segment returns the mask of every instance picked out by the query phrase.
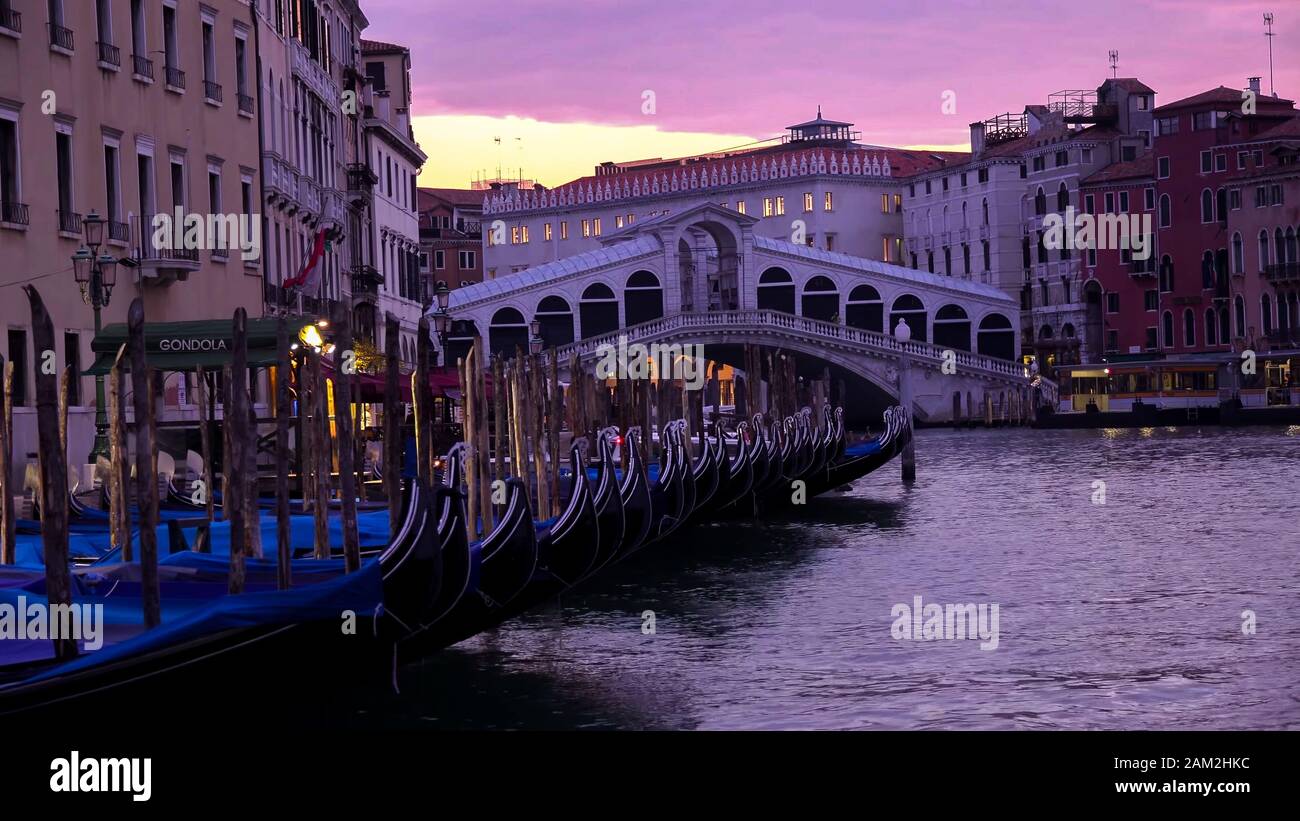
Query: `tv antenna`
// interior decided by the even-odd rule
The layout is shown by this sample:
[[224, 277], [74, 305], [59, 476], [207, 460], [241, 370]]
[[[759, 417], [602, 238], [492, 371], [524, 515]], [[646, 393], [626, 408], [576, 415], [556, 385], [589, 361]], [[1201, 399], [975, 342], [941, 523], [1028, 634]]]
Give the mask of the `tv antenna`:
[[1112, 71], [1112, 78], [1117, 78], [1117, 70], [1119, 55], [1118, 50], [1110, 50], [1108, 54], [1110, 66]]
[[1273, 65], [1272, 46], [1274, 34], [1272, 28], [1274, 18], [1272, 13], [1268, 12], [1263, 14], [1264, 23], [1266, 28], [1265, 35], [1268, 39], [1269, 58], [1270, 90], [1271, 96], [1276, 96], [1273, 73]]

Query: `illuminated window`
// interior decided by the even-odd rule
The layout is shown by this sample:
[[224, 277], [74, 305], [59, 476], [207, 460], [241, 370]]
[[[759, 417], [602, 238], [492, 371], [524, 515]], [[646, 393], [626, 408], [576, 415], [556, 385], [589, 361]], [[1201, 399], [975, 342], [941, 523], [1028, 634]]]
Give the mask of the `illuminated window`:
[[894, 204], [894, 211], [898, 213], [902, 212], [902, 194], [894, 194], [893, 198]]
[[551, 223], [547, 222], [548, 223], [544, 223], [544, 241], [552, 241], [552, 228]]
[[813, 195], [809, 191], [803, 194], [804, 200], [804, 212], [809, 214], [813, 209]]
[[520, 240], [520, 230], [518, 226], [511, 227], [511, 244], [518, 244]]
[[621, 215], [616, 215], [616, 228], [623, 228], [625, 223], [624, 222], [624, 217]]
[[763, 203], [763, 217], [769, 217], [773, 215], [773, 203], [771, 198], [764, 198]]
[[890, 213], [890, 203], [888, 194], [881, 194], [881, 205], [882, 213]]
[[593, 236], [601, 236], [601, 218], [595, 218], [593, 222]]
[[632, 225], [635, 221], [635, 214], [629, 213], [626, 218], [627, 225]]
[[740, 214], [746, 214], [746, 204], [743, 200], [741, 201], [737, 201], [735, 210]]
[[779, 195], [776, 199], [776, 215], [785, 215], [785, 210], [784, 197]]
[[582, 236], [586, 238], [591, 236], [590, 221], [585, 219], [581, 222], [582, 228]]
[[832, 192], [827, 191], [824, 196], [824, 211], [829, 212], [833, 210], [833, 197]]
[[525, 225], [520, 228], [521, 243], [526, 244], [529, 242], [529, 228]]
[[568, 237], [567, 221], [560, 221], [560, 238], [567, 241]]

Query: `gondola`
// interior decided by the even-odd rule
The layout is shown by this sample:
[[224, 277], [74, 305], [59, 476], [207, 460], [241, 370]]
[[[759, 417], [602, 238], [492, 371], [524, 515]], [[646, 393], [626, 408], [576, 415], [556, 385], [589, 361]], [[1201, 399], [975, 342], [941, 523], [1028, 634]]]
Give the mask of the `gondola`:
[[[756, 449], [750, 440], [748, 423], [742, 420], [736, 424], [737, 436], [737, 452], [734, 459], [727, 455], [728, 465], [725, 483], [718, 491], [712, 513], [720, 513], [727, 510], [749, 494], [752, 488], [754, 475], [754, 456]], [[727, 452], [724, 442], [723, 451]]]
[[625, 542], [625, 523], [624, 506], [614, 462], [612, 439], [616, 434], [616, 428], [605, 428], [596, 438], [600, 460], [594, 485], [594, 507], [598, 523], [598, 538], [597, 557], [589, 573], [594, 573], [611, 562], [618, 554]]
[[[242, 595], [225, 595], [225, 583], [211, 584], [199, 579], [193, 568], [159, 564], [163, 604], [201, 597], [191, 611], [70, 661], [36, 658], [0, 666], [0, 714], [14, 720], [41, 720], [66, 714], [66, 703], [75, 698], [78, 715], [120, 716], [129, 704], [147, 705], [151, 710], [188, 707], [227, 689], [234, 670], [280, 671], [261, 679], [259, 698], [265, 698], [267, 689], [317, 670], [335, 672], [349, 667], [338, 662], [350, 659], [369, 669], [404, 628], [388, 614], [411, 612], [435, 581], [436, 568], [429, 555], [437, 543], [428, 495], [412, 481], [404, 486], [402, 525], [386, 550], [352, 574], [321, 572], [323, 579], [309, 579], [315, 560], [303, 560], [299, 585], [286, 590], [266, 589], [255, 573]], [[127, 564], [74, 573], [81, 604], [112, 599], [120, 611], [139, 599], [138, 584], [131, 579], [139, 567]], [[360, 623], [352, 633], [340, 630], [340, 614], [351, 614]]]
[[651, 539], [658, 540], [669, 534], [682, 523], [685, 514], [689, 512], [687, 495], [686, 476], [689, 472], [689, 465], [685, 460], [680, 436], [681, 420], [668, 422], [661, 426], [660, 441], [664, 451], [659, 473], [651, 487], [652, 511]]
[[625, 519], [624, 539], [616, 558], [623, 558], [641, 547], [651, 535], [651, 528], [655, 523], [655, 509], [641, 445], [640, 427], [631, 427], [623, 437], [623, 447], [629, 449], [628, 465], [619, 488]]

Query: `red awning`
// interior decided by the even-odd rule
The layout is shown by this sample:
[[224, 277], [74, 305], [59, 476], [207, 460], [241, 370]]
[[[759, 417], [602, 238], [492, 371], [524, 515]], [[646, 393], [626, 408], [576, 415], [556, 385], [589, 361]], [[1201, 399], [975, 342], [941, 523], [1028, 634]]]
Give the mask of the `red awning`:
[[[440, 368], [429, 372], [428, 377], [433, 396], [459, 397], [459, 378], [453, 370]], [[384, 402], [386, 390], [386, 376], [381, 374], [357, 373], [356, 377], [360, 386], [360, 397], [362, 401], [370, 403]], [[412, 402], [411, 374], [407, 372], [399, 375], [398, 384], [400, 401], [408, 403]], [[332, 379], [334, 375], [333, 363], [327, 359], [322, 361], [322, 371], [326, 378]], [[486, 392], [490, 397], [492, 393], [490, 384]]]

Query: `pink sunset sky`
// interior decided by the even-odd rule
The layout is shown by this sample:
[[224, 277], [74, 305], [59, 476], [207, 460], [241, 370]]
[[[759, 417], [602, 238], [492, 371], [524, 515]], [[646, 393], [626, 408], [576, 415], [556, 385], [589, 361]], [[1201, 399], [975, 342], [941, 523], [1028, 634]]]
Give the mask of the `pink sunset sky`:
[[[1300, 93], [1300, 7], [1290, 3], [1237, 0], [1087, 0], [1080, 2], [1009, 0], [751, 0], [747, 2], [656, 0], [471, 0], [364, 0], [371, 24], [364, 37], [406, 45], [412, 50], [416, 136], [429, 158], [420, 179], [424, 185], [465, 187], [476, 174], [495, 175], [496, 167], [552, 186], [589, 173], [597, 162], [707, 152], [779, 135], [785, 126], [814, 117], [819, 103], [826, 117], [854, 122], [868, 144], [965, 148], [970, 122], [1045, 101], [1048, 94], [1061, 89], [1094, 89], [1109, 75], [1108, 50], [1119, 50], [1119, 76], [1135, 76], [1156, 90], [1159, 105], [1220, 85], [1244, 88], [1247, 76], [1262, 75], [1265, 94], [1271, 89], [1263, 12], [1274, 11], [1274, 78], [1279, 95], [1293, 99]], [[956, 114], [941, 113], [943, 94], [955, 92]], [[655, 113], [641, 112], [645, 90], [655, 92]]]

